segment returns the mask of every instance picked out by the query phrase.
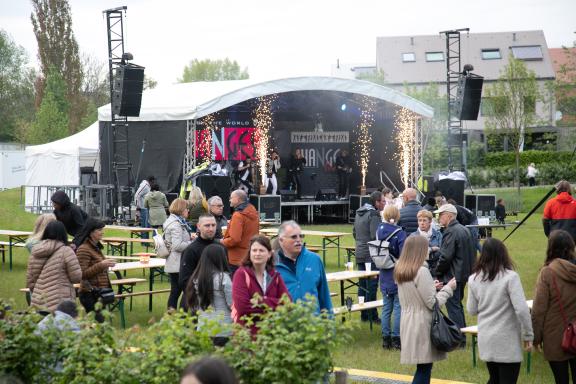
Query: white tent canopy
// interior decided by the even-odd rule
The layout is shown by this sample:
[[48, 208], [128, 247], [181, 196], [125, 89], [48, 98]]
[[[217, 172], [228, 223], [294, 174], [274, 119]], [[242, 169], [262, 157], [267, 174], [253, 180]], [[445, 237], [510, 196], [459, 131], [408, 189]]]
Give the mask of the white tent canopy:
[[[427, 105], [402, 93], [389, 88], [365, 81], [328, 77], [297, 77], [261, 82], [249, 79], [232, 81], [181, 83], [145, 91], [142, 97], [140, 116], [128, 118], [132, 121], [162, 121], [191, 120], [199, 118], [253, 98], [280, 93], [298, 91], [332, 91], [353, 93], [372, 97], [404, 107], [423, 117], [433, 117], [433, 109]], [[98, 108], [98, 117], [100, 121], [110, 121], [110, 104]]]
[[33, 191], [31, 186], [72, 186], [80, 184], [80, 166], [97, 166], [99, 149], [99, 124], [97, 120], [89, 127], [71, 136], [52, 142], [40, 145], [27, 146], [25, 151], [26, 161], [26, 175], [25, 179], [26, 191], [26, 206], [32, 205]]

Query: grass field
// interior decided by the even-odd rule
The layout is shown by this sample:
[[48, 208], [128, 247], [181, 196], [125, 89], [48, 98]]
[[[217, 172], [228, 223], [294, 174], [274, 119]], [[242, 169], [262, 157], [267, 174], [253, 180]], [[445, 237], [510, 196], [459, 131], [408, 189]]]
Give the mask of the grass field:
[[[381, 332], [377, 327], [371, 332], [367, 323], [359, 323], [359, 315], [355, 314], [350, 320], [354, 325], [352, 342], [341, 347], [335, 354], [336, 366], [406, 374], [412, 374], [416, 367], [399, 365], [399, 352], [386, 351], [381, 348]], [[542, 230], [540, 208], [539, 213], [530, 218], [506, 243], [520, 275], [527, 298], [532, 298], [537, 275], [545, 257], [546, 239]], [[481, 361], [476, 369], [472, 367], [470, 343], [468, 349], [450, 353], [449, 358], [434, 365], [433, 378], [457, 380], [473, 383], [482, 383], [487, 381], [488, 377], [485, 365]], [[12, 272], [8, 272], [8, 264], [3, 264], [0, 273], [0, 297], [13, 299], [15, 308], [22, 309], [26, 307], [25, 297], [17, 290], [25, 286], [25, 278], [28, 254], [25, 249], [17, 248], [14, 253], [14, 267]], [[23, 230], [31, 230], [35, 219], [34, 215], [23, 212], [19, 204], [20, 190], [9, 190], [0, 192], [0, 229]], [[135, 325], [146, 326], [149, 322], [162, 316], [166, 307], [167, 293], [154, 296], [153, 312], [147, 312], [148, 296], [134, 298], [134, 308], [132, 312], [127, 312], [127, 321], [129, 326]], [[532, 353], [532, 373], [527, 376], [524, 363], [519, 383], [552, 383], [553, 379], [547, 364], [540, 353]], [[549, 187], [523, 189], [523, 211], [527, 212], [545, 195]], [[348, 224], [340, 225], [322, 225], [306, 226], [307, 229], [352, 232], [352, 226]], [[332, 249], [328, 252], [327, 271], [335, 271], [343, 269], [337, 266], [336, 251]], [[506, 199], [513, 196], [514, 190], [487, 190], [478, 193], [495, 193]], [[498, 238], [503, 238], [511, 231], [499, 229], [492, 234]], [[345, 236], [343, 245], [354, 245], [352, 236]], [[169, 288], [169, 283], [166, 281], [155, 284], [155, 288]], [[322, 240], [307, 237], [306, 242], [319, 244]], [[132, 277], [142, 277], [142, 271], [135, 271], [128, 275]], [[125, 233], [106, 231], [107, 235], [125, 236]], [[476, 324], [476, 318], [467, 317], [468, 324]], [[355, 291], [349, 290], [346, 295], [356, 296]], [[113, 323], [119, 327], [117, 312]], [[331, 292], [339, 292], [338, 287], [333, 285]], [[339, 297], [334, 297], [334, 303], [339, 306]], [[146, 286], [142, 285], [136, 290], [147, 290]], [[523, 216], [522, 212], [518, 217], [510, 220], [520, 220]]]

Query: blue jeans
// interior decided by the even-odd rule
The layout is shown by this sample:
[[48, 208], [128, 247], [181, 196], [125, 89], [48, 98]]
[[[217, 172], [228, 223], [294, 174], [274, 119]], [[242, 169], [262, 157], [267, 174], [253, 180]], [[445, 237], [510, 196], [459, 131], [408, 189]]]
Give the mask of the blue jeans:
[[[377, 299], [378, 279], [370, 278], [366, 279], [360, 279], [359, 282], [358, 296], [365, 296], [365, 302], [375, 301]], [[361, 320], [363, 321], [376, 320], [378, 317], [378, 313], [376, 308], [369, 310], [361, 311]], [[357, 263], [357, 267], [359, 271], [365, 271], [365, 263]], [[376, 270], [375, 266], [372, 262], [372, 270]]]
[[446, 308], [448, 313], [448, 317], [453, 321], [461, 328], [467, 327], [466, 326], [462, 303], [466, 282], [457, 281], [457, 288], [453, 291], [453, 296], [446, 301]]
[[426, 364], [417, 364], [417, 369], [414, 375], [413, 379], [412, 384], [429, 384], [431, 380], [431, 373], [433, 365], [432, 363], [428, 363]]
[[[398, 293], [394, 294], [386, 294], [382, 291], [383, 297], [383, 305], [381, 322], [382, 332], [382, 336], [385, 337], [391, 336], [394, 337], [400, 337], [400, 324], [401, 310]], [[391, 332], [391, 326], [392, 312], [394, 312], [394, 320], [393, 329]]]
[[[146, 208], [140, 208], [140, 227], [144, 228], [148, 228], [149, 226], [149, 210]], [[147, 239], [149, 238], [148, 233], [149, 232], [141, 232], [141, 238], [143, 239]]]

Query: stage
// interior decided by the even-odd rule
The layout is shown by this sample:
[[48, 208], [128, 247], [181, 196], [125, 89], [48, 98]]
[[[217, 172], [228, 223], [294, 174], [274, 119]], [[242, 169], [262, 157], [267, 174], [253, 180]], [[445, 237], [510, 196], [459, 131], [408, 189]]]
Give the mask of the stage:
[[314, 217], [332, 217], [343, 220], [343, 222], [347, 222], [349, 214], [349, 209], [350, 203], [348, 199], [344, 200], [323, 201], [309, 200], [300, 200], [292, 202], [281, 202], [281, 217], [285, 217], [285, 210], [290, 210], [290, 218], [299, 223], [303, 223], [300, 216], [301, 211], [306, 211], [306, 223], [310, 224], [314, 224]]

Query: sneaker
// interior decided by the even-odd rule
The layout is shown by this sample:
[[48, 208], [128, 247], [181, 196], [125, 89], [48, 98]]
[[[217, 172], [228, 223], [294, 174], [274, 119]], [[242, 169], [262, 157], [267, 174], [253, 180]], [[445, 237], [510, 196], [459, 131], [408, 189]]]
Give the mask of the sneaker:
[[390, 350], [392, 346], [391, 336], [384, 336], [383, 339], [382, 345], [383, 349], [385, 349]]

